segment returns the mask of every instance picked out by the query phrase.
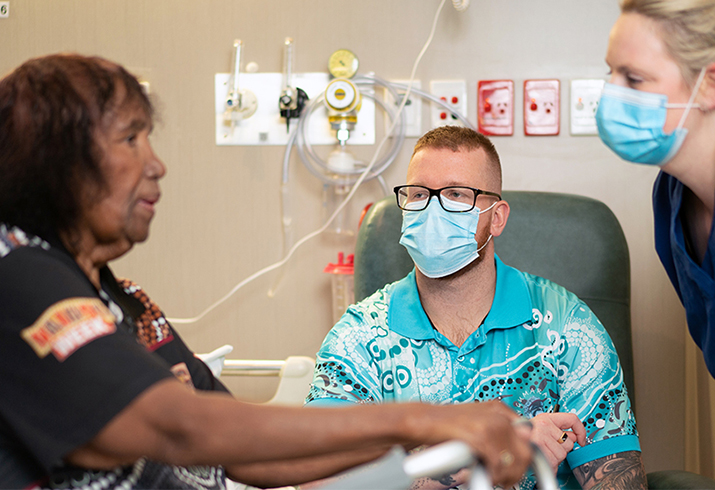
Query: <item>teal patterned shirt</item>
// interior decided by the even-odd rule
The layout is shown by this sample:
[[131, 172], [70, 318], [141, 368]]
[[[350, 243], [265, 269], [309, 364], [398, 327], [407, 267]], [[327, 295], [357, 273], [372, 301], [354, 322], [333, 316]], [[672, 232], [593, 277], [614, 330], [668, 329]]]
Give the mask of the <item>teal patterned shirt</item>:
[[[433, 328], [420, 303], [414, 270], [405, 278], [389, 285], [356, 305], [352, 305], [326, 337], [317, 355], [314, 379], [306, 403], [312, 406], [331, 406], [354, 403], [421, 402], [443, 404], [500, 400], [526, 418], [553, 411], [558, 403], [561, 412], [574, 412], [586, 427], [588, 444], [582, 447], [577, 444], [558, 471], [562, 488], [579, 487], [570, 469], [602, 457], [624, 451], [640, 451], [636, 426], [617, 354], [608, 334], [587, 305], [572, 293], [546, 279], [519, 271], [504, 264], [495, 256], [497, 276], [495, 295], [491, 310], [481, 325], [458, 347]], [[523, 479], [518, 488], [533, 488], [533, 478]]]

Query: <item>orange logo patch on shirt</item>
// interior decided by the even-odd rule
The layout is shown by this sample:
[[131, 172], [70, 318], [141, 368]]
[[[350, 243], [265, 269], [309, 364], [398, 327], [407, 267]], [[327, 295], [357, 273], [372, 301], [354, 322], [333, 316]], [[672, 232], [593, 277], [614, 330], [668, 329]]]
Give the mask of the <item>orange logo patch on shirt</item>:
[[40, 358], [44, 358], [51, 352], [61, 363], [79, 348], [95, 339], [116, 332], [115, 317], [99, 298], [71, 298], [57, 303], [46, 310], [34, 324], [21, 331], [21, 336], [33, 349]]

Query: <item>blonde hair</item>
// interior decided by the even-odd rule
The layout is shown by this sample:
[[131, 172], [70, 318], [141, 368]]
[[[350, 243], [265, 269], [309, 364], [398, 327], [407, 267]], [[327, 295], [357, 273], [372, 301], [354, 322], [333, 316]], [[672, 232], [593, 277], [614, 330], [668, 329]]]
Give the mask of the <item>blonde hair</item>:
[[419, 138], [415, 146], [412, 157], [419, 151], [427, 148], [438, 149], [449, 149], [454, 152], [463, 151], [471, 151], [482, 149], [485, 153], [487, 157], [488, 167], [498, 186], [498, 191], [501, 192], [502, 180], [502, 172], [500, 159], [496, 149], [492, 142], [485, 136], [472, 129], [464, 127], [447, 125], [438, 127], [429, 131]]
[[635, 12], [655, 20], [660, 25], [663, 35], [663, 40], [669, 53], [678, 64], [682, 74], [687, 83], [692, 86], [702, 68], [715, 61], [715, 0], [621, 0], [621, 9], [622, 13]]

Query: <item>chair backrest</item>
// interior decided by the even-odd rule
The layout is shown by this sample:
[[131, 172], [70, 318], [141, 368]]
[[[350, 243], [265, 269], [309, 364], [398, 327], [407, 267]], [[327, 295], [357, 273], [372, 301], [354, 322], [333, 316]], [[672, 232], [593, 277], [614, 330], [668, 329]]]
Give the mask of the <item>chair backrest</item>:
[[[495, 250], [503, 262], [520, 270], [547, 278], [573, 292], [588, 304], [609, 332], [620, 358], [631, 400], [635, 407], [630, 312], [630, 263], [627, 243], [617, 218], [604, 203], [590, 198], [567, 194], [520, 191], [503, 191], [503, 199], [510, 203], [511, 211], [504, 233], [495, 239]], [[358, 233], [355, 256], [355, 300], [360, 301], [385, 285], [404, 277], [415, 266], [406, 251], [399, 243], [402, 215], [392, 196], [373, 204], [365, 217]]]

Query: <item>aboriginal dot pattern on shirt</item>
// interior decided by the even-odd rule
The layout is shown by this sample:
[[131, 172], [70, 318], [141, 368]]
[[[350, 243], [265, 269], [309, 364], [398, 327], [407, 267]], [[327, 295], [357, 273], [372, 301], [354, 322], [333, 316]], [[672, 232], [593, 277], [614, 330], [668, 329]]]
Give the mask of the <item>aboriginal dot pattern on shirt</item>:
[[[620, 436], [637, 436], [636, 426], [616, 352], [606, 331], [590, 309], [573, 294], [545, 279], [524, 274], [532, 303], [532, 319], [520, 325], [489, 330], [484, 341], [467, 348], [469, 339], [459, 348], [436, 332], [434, 339], [415, 340], [393, 331], [388, 323], [391, 285], [358, 304], [351, 306], [341, 320], [329, 333], [317, 355], [314, 379], [306, 402], [328, 399], [345, 400], [356, 403], [423, 402], [442, 404], [499, 400], [527, 418], [556, 410], [575, 413], [584, 424], [589, 444]], [[531, 488], [533, 481], [526, 478], [518, 488]]]
[[140, 301], [144, 307], [145, 311], [135, 320], [138, 331], [136, 336], [140, 341], [148, 350], [153, 351], [164, 343], [173, 339], [173, 335], [170, 326], [161, 310], [149, 297], [139, 285], [127, 279], [117, 279], [118, 283], [125, 293]]
[[4, 257], [14, 250], [22, 246], [35, 247], [39, 247], [45, 250], [49, 250], [50, 246], [48, 242], [36, 236], [26, 233], [16, 226], [8, 227], [6, 224], [0, 223], [0, 258]]

